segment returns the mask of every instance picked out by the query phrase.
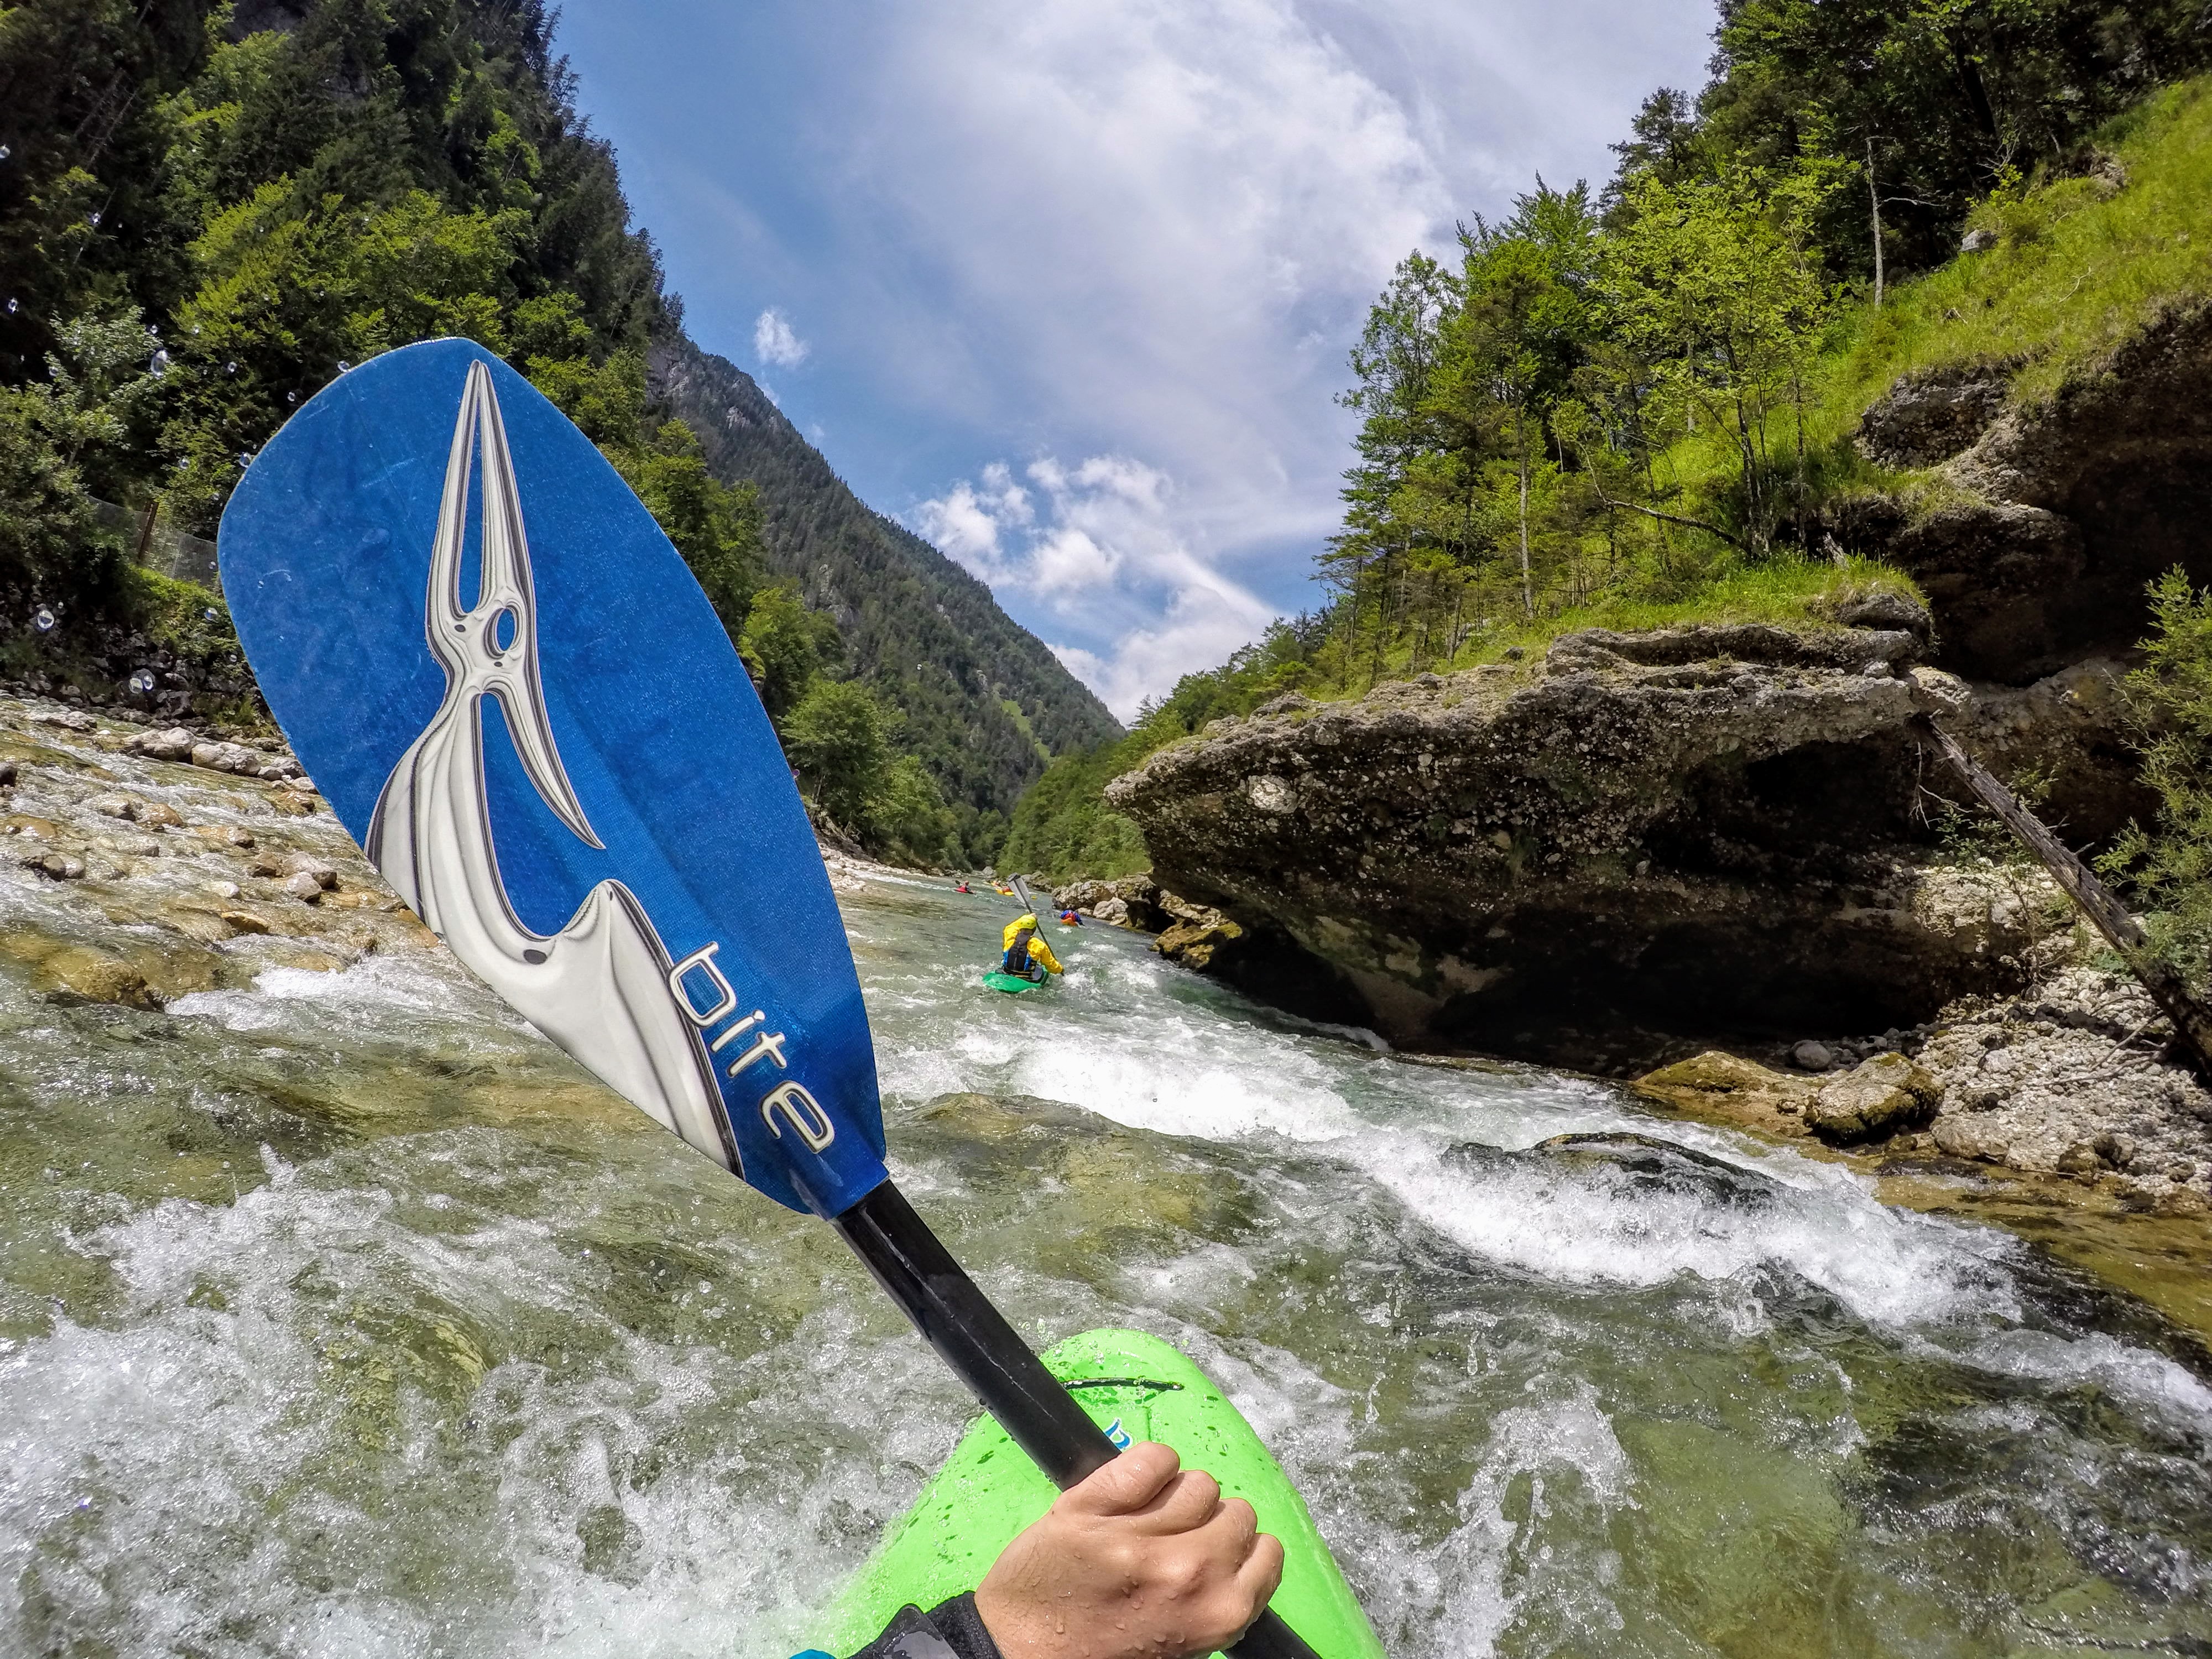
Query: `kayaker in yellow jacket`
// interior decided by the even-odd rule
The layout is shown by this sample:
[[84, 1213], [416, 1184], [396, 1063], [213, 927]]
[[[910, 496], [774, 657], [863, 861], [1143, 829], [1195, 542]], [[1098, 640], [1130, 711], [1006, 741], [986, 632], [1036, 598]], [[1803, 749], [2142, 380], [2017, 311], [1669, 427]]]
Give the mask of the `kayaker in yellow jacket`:
[[1046, 940], [1038, 933], [1038, 921], [1035, 913], [1025, 913], [1007, 925], [1002, 933], [1003, 955], [1000, 971], [1006, 975], [1026, 978], [1042, 984], [1048, 975], [1065, 972]]

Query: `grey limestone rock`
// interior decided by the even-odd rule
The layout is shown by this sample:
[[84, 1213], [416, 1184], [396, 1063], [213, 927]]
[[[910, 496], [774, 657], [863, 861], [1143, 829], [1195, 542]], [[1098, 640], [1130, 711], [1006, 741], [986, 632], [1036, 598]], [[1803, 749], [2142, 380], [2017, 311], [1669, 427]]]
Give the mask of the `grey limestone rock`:
[[184, 727], [173, 727], [164, 730], [138, 734], [127, 741], [126, 749], [150, 759], [167, 761], [189, 761], [193, 750], [202, 740], [197, 734]]
[[1968, 988], [2006, 989], [2049, 918], [1985, 874], [1935, 863], [1918, 807], [1925, 779], [1913, 722], [1954, 708], [1911, 673], [1867, 677], [1869, 641], [1905, 659], [1918, 646], [1912, 629], [1760, 628], [1570, 635], [1534, 668], [1492, 667], [1387, 685], [1358, 702], [1322, 704], [1297, 720], [1253, 719], [1164, 748], [1108, 787], [1109, 802], [1144, 831], [1165, 915], [1215, 906], [1267, 942], [1211, 963], [1224, 976], [1296, 961], [1328, 1013], [1405, 1041], [1438, 1040], [1542, 1058], [1518, 1033], [1632, 1026], [1696, 1033], [1750, 1019], [1804, 1025], [1854, 1007], [1869, 1025], [1914, 1023]]
[[1936, 1079], [1903, 1054], [1887, 1053], [1871, 1057], [1850, 1071], [1824, 1084], [1804, 1109], [1807, 1125], [1825, 1139], [1844, 1145], [1883, 1139], [1902, 1129], [1921, 1127], [1935, 1115], [1943, 1092]]
[[1995, 422], [2005, 407], [2009, 383], [2002, 368], [1977, 367], [1901, 377], [1883, 398], [1865, 412], [1858, 441], [1861, 450], [1879, 465], [1902, 469], [1926, 468], [1942, 463], [1970, 448]]

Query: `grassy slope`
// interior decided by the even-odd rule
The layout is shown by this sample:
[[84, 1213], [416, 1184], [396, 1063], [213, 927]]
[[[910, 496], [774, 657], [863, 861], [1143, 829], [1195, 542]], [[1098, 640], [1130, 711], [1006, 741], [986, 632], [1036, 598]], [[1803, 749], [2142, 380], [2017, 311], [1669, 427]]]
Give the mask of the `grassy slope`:
[[1845, 320], [1844, 343], [1826, 359], [1815, 431], [1820, 436], [1845, 436], [1864, 410], [1902, 374], [1959, 365], [2018, 362], [2014, 397], [2030, 404], [2042, 401], [2170, 307], [2198, 303], [2212, 292], [2212, 76], [2166, 89], [2106, 129], [2101, 144], [2127, 171], [2127, 185], [2116, 192], [2097, 178], [2069, 179], [2018, 194], [2000, 193], [1978, 210], [1969, 227], [1997, 234], [1996, 248], [1960, 257], [1896, 291], [1881, 312], [1863, 307]]

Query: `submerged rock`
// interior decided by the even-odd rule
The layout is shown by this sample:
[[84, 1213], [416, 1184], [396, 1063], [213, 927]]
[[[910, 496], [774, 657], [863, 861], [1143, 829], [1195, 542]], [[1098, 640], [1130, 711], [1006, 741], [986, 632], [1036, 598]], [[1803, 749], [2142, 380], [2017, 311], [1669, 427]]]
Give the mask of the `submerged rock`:
[[1153, 949], [1168, 959], [1201, 972], [1224, 967], [1248, 939], [1244, 929], [1217, 911], [1200, 920], [1177, 921], [1158, 938]]
[[56, 952], [40, 964], [40, 976], [57, 994], [88, 1000], [158, 1012], [166, 1000], [150, 986], [142, 972], [128, 962], [104, 951], [87, 946], [72, 946]]

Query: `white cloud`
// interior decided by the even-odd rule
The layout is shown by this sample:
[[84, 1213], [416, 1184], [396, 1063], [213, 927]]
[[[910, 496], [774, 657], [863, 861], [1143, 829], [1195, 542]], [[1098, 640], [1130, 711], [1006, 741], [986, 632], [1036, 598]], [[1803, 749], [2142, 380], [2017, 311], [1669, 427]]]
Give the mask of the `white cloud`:
[[1126, 456], [1101, 454], [1071, 466], [1049, 455], [1029, 464], [1018, 483], [1010, 465], [998, 461], [916, 508], [910, 516], [915, 528], [1003, 595], [1028, 597], [1054, 618], [1056, 633], [1079, 632], [1090, 643], [1054, 643], [1054, 651], [1124, 720], [1185, 672], [1213, 665], [1258, 633], [1274, 615], [1273, 608], [1190, 547], [1179, 526], [1176, 488], [1166, 474]]
[[753, 339], [756, 356], [762, 365], [795, 369], [809, 355], [811, 347], [798, 337], [787, 319], [775, 307], [763, 309], [755, 322]]

